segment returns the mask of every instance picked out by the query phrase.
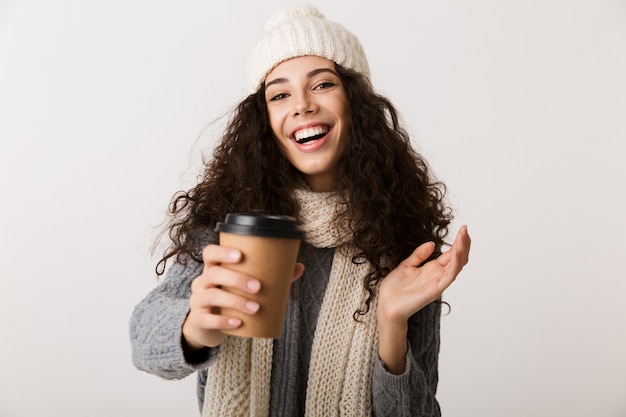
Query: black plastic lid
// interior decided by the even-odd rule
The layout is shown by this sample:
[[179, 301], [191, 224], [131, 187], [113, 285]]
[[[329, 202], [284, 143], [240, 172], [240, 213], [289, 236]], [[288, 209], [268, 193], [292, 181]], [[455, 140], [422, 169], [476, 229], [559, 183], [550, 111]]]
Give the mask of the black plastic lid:
[[278, 215], [266, 215], [254, 213], [231, 213], [226, 215], [225, 222], [218, 222], [215, 229], [216, 232], [222, 232], [243, 235], [269, 237], [295, 239], [304, 239], [304, 232], [298, 229], [296, 221], [293, 217]]

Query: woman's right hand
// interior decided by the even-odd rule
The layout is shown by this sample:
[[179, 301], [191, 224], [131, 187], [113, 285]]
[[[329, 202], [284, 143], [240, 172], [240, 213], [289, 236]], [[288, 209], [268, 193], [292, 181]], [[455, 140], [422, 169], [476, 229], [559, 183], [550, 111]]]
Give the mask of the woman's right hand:
[[239, 250], [213, 244], [205, 247], [202, 254], [204, 265], [202, 274], [195, 278], [191, 286], [190, 311], [183, 326], [183, 339], [189, 349], [196, 350], [205, 347], [214, 347], [220, 344], [225, 336], [220, 330], [238, 328], [241, 324], [241, 320], [234, 317], [225, 316], [220, 314], [221, 308], [228, 308], [248, 314], [254, 314], [259, 308], [258, 303], [241, 296], [225, 291], [222, 287], [235, 288], [244, 293], [254, 294], [260, 290], [261, 284], [259, 280], [251, 276], [225, 268], [223, 264], [235, 264], [241, 261], [242, 255]]
[[[259, 308], [258, 303], [243, 296], [226, 291], [222, 287], [234, 288], [242, 293], [256, 294], [261, 288], [261, 283], [257, 278], [246, 274], [228, 269], [222, 265], [239, 263], [242, 259], [242, 254], [239, 250], [213, 244], [205, 247], [202, 254], [204, 266], [203, 271], [192, 283], [191, 287], [192, 293], [190, 297], [190, 311], [183, 325], [183, 342], [186, 348], [192, 351], [219, 345], [226, 335], [220, 330], [237, 328], [242, 324], [239, 318], [222, 315], [220, 312], [222, 308], [236, 310], [249, 315], [257, 312]], [[304, 267], [301, 263], [297, 263], [294, 270], [293, 280], [299, 278], [303, 274]]]

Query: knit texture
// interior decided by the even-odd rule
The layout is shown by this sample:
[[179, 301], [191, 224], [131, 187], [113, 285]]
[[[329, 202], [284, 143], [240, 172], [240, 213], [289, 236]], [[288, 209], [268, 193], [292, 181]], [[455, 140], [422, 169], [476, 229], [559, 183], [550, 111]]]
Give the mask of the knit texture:
[[309, 5], [293, 6], [275, 12], [265, 24], [265, 34], [252, 49], [247, 62], [247, 73], [248, 85], [250, 92], [256, 91], [264, 81], [268, 73], [276, 66], [287, 59], [309, 55], [322, 57], [330, 60], [342, 66], [356, 71], [369, 78], [369, 66], [363, 49], [357, 37], [340, 24], [327, 20], [323, 14], [313, 6]]
[[[214, 383], [207, 380], [207, 369], [215, 364], [220, 347], [203, 350], [203, 355], [190, 357], [183, 351], [181, 329], [189, 310], [190, 283], [202, 272], [203, 264], [189, 259], [185, 265], [175, 262], [168, 270], [165, 278], [136, 305], [129, 324], [133, 363], [138, 369], [168, 380], [185, 378], [197, 371], [198, 416], [202, 410], [206, 385]], [[279, 417], [304, 415], [307, 380], [314, 334], [329, 277], [335, 248], [316, 248], [303, 241], [300, 259], [306, 266], [304, 275], [293, 284], [283, 335], [274, 341], [272, 370], [271, 374], [270, 417]], [[408, 367], [403, 375], [394, 375], [385, 370], [380, 358], [375, 357], [372, 372], [372, 415], [379, 417], [434, 417], [440, 415], [436, 394], [438, 375], [437, 369], [439, 345], [440, 304], [432, 303], [417, 313], [417, 322], [409, 321], [407, 340], [410, 348], [406, 358]], [[217, 236], [212, 236], [204, 244], [217, 243]]]
[[[358, 416], [371, 415], [371, 380], [377, 341], [377, 332], [375, 316], [375, 301], [371, 305], [370, 311], [357, 322], [353, 318], [353, 314], [362, 304], [366, 296], [361, 280], [369, 270], [366, 263], [356, 264], [351, 261], [357, 249], [349, 243], [350, 236], [348, 227], [331, 227], [343, 202], [339, 196], [333, 193], [315, 193], [308, 190], [297, 190], [294, 195], [300, 204], [299, 222], [306, 235], [306, 241], [316, 247], [331, 247], [336, 248], [327, 289], [323, 301], [313, 341], [306, 396], [305, 416]], [[208, 370], [208, 377], [203, 408], [203, 416], [235, 417], [240, 416], [268, 416], [272, 361], [272, 339], [252, 339], [233, 336], [227, 336], [221, 345], [216, 361]]]

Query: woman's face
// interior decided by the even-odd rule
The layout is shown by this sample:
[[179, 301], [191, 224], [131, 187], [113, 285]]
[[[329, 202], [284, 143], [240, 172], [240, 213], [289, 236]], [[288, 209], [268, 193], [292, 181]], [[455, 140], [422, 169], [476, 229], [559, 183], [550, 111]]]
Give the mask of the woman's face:
[[331, 191], [335, 189], [338, 162], [344, 151], [346, 145], [349, 123], [348, 103], [342, 82], [332, 61], [314, 56], [304, 56], [285, 61], [274, 68], [266, 77], [265, 94], [271, 127], [281, 150], [294, 167], [303, 173], [306, 182], [313, 191]]

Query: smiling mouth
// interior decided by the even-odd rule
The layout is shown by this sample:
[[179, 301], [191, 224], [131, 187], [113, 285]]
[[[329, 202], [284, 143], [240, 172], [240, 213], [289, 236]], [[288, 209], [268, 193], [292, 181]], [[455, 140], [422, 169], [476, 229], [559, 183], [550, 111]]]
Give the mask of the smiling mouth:
[[297, 131], [294, 136], [295, 141], [299, 144], [303, 144], [317, 140], [318, 140], [325, 136], [328, 132], [329, 128], [325, 126], [315, 126], [317, 127], [308, 128]]

